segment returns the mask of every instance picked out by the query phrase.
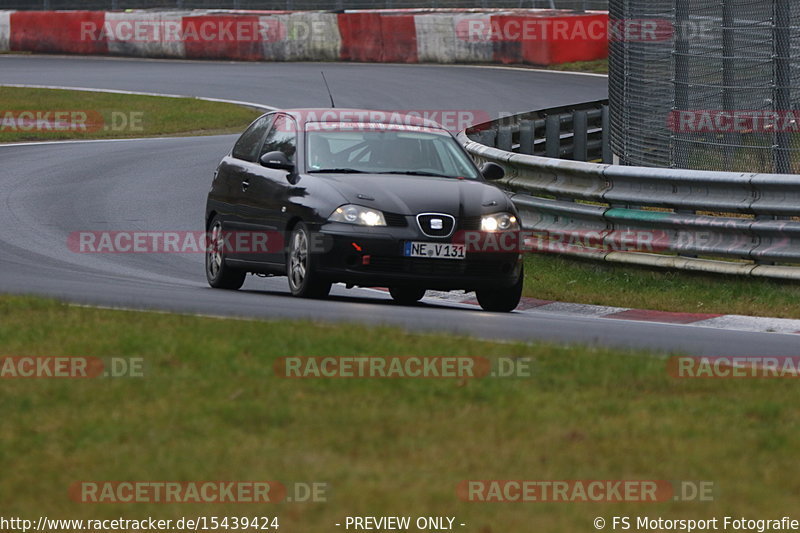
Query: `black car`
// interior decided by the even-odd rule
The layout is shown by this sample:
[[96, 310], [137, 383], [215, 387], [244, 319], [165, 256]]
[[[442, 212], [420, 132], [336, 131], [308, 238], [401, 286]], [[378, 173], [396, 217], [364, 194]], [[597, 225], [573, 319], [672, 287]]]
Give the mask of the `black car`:
[[[388, 287], [395, 301], [410, 304], [422, 299], [426, 290], [474, 290], [483, 310], [511, 312], [519, 303], [523, 281], [523, 265], [518, 249], [482, 249], [465, 245], [464, 235], [479, 243], [477, 236], [519, 230], [516, 209], [504, 191], [486, 181], [503, 178], [503, 168], [489, 162], [479, 170], [464, 149], [448, 131], [433, 122], [409, 115], [391, 115], [348, 109], [275, 110], [253, 121], [218, 167], [207, 199], [206, 228], [212, 240], [205, 260], [208, 283], [215, 288], [240, 289], [247, 273], [287, 276], [292, 295], [303, 297], [325, 297], [334, 283], [341, 282], [349, 286]], [[225, 236], [239, 232], [264, 233], [276, 245], [257, 250], [226, 245]]]

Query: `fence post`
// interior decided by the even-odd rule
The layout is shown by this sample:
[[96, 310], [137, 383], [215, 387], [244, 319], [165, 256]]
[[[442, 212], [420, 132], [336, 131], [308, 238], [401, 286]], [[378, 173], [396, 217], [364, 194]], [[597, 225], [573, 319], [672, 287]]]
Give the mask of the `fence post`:
[[[690, 44], [685, 33], [689, 27], [690, 15], [689, 0], [675, 0], [675, 22], [674, 33], [676, 37], [673, 53], [675, 74], [674, 75], [674, 103], [673, 110], [688, 110], [689, 102], [689, 62]], [[670, 132], [671, 148], [670, 166], [681, 168], [688, 166], [688, 144], [682, 137], [681, 132]]]
[[[791, 62], [791, 36], [790, 36], [792, 16], [790, 4], [791, 0], [773, 0], [773, 48], [774, 66], [773, 87], [774, 91], [773, 110], [779, 113], [786, 113], [792, 109], [791, 91], [792, 87]], [[775, 172], [785, 174], [793, 172], [790, 157], [791, 141], [791, 136], [789, 132], [776, 130], [774, 136], [773, 159]]]
[[[724, 110], [729, 113], [738, 107], [734, 94], [734, 90], [736, 78], [735, 73], [737, 66], [736, 58], [734, 5], [732, 1], [723, 1], [723, 30], [722, 34], [723, 68], [723, 92], [722, 97]], [[732, 170], [735, 165], [734, 160], [735, 153], [733, 147], [738, 137], [733, 131], [724, 135], [726, 145], [724, 149], [725, 155], [725, 165], [728, 170]]]

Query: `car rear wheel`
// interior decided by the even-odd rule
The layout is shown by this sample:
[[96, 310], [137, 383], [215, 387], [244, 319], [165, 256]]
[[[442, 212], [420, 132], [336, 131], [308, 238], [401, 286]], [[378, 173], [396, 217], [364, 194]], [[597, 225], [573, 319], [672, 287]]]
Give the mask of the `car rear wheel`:
[[306, 225], [301, 222], [294, 227], [290, 239], [286, 265], [290, 291], [293, 296], [308, 298], [324, 298], [330, 293], [331, 283], [320, 278], [315, 270], [314, 257], [310, 249], [310, 234]]
[[205, 256], [205, 269], [208, 283], [211, 287], [216, 288], [232, 290], [238, 290], [244, 283], [247, 273], [240, 270], [233, 269], [225, 264], [225, 246], [224, 237], [221, 220], [216, 216], [212, 221], [208, 238], [207, 248]]
[[389, 289], [390, 294], [394, 300], [396, 302], [403, 305], [413, 305], [423, 298], [426, 292], [425, 288], [405, 287], [393, 287]]
[[517, 307], [520, 301], [523, 287], [524, 275], [524, 271], [521, 266], [518, 281], [510, 287], [485, 289], [476, 290], [477, 300], [483, 310], [493, 312], [511, 312]]

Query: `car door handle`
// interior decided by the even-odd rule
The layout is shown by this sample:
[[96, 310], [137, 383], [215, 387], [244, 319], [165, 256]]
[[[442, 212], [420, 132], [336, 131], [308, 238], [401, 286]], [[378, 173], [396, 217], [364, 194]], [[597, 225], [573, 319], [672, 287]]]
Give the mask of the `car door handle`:
[[247, 180], [243, 180], [242, 183], [242, 191], [245, 192], [246, 192], [250, 185], [250, 182]]

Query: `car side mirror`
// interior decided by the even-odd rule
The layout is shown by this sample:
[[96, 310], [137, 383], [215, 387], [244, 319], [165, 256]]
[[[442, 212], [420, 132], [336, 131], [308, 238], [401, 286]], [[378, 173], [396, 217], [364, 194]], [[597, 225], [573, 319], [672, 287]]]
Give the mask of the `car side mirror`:
[[501, 179], [505, 176], [505, 172], [502, 166], [492, 162], [488, 162], [483, 164], [480, 170], [481, 173], [484, 178], [489, 181], [496, 181]]
[[260, 161], [261, 165], [268, 168], [293, 172], [295, 168], [294, 164], [289, 159], [283, 152], [277, 151], [269, 152], [261, 156]]

